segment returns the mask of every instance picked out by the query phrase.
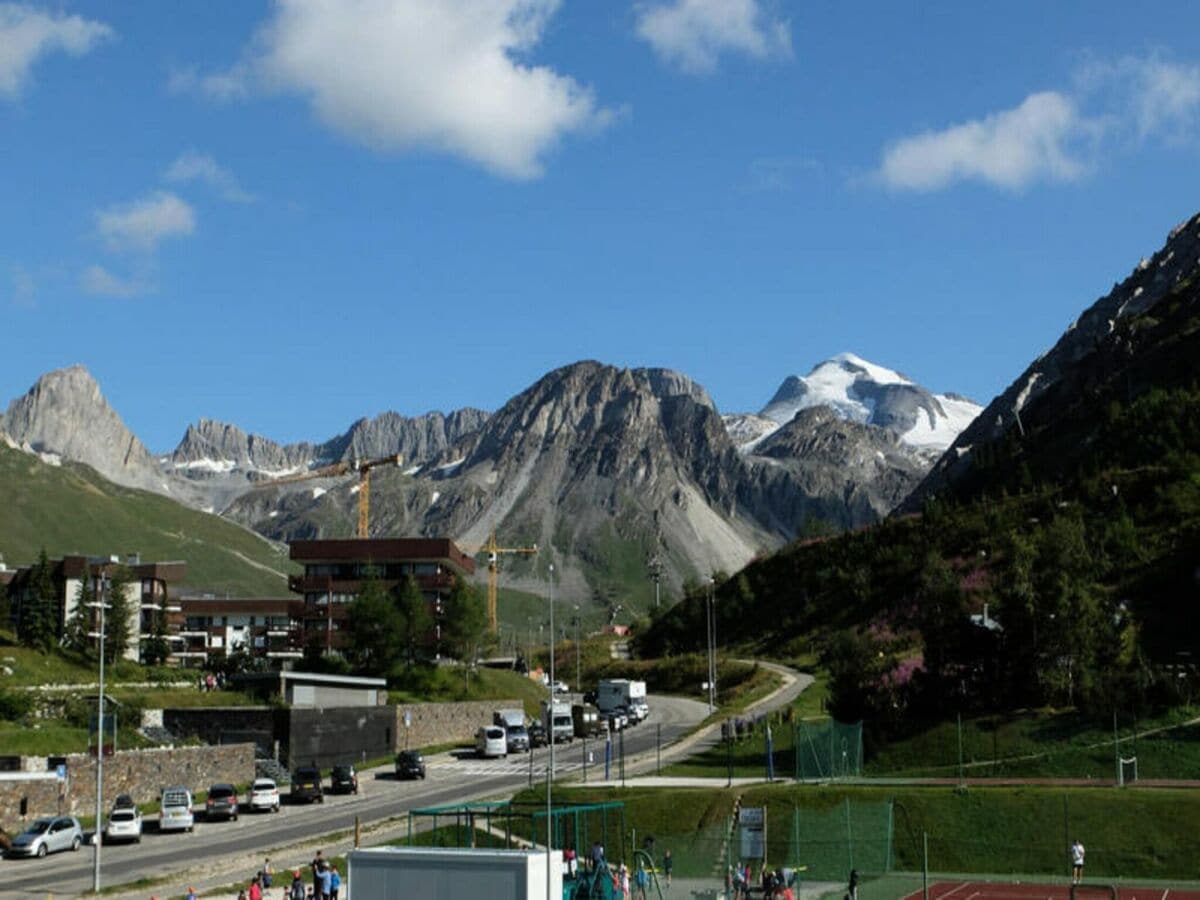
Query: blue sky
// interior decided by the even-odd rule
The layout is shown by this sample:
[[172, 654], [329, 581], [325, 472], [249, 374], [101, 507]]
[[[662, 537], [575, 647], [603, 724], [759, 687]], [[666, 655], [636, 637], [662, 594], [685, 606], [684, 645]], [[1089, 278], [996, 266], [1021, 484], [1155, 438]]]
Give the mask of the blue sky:
[[845, 350], [985, 403], [1200, 204], [1200, 56], [1193, 39], [1200, 19], [1193, 2], [882, 3], [751, 0], [358, 0], [0, 3], [0, 404], [24, 392], [42, 372], [81, 361], [96, 375], [108, 399], [153, 451], [169, 450], [197, 417], [226, 420], [278, 440], [326, 439], [363, 414], [497, 407], [551, 369], [580, 359], [681, 370], [706, 386], [722, 411], [758, 410], [783, 378]]

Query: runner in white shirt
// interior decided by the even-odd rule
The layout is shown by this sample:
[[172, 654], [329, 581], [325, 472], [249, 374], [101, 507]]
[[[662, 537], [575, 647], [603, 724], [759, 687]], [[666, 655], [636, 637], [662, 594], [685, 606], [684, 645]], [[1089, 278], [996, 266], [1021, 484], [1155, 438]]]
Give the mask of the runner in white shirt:
[[1082, 882], [1085, 853], [1085, 849], [1081, 842], [1077, 838], [1072, 845], [1070, 849], [1073, 867], [1072, 884], [1078, 884]]

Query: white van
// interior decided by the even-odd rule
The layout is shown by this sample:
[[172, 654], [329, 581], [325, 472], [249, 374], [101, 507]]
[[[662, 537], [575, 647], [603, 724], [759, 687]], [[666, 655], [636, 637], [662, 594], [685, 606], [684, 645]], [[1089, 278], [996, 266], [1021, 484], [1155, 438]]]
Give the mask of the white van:
[[485, 758], [507, 758], [507, 742], [505, 729], [496, 725], [480, 727], [476, 735], [476, 751], [478, 756]]
[[191, 792], [184, 786], [172, 786], [164, 789], [161, 796], [159, 828], [160, 832], [179, 830], [193, 831], [194, 826], [194, 817], [192, 809], [193, 799]]

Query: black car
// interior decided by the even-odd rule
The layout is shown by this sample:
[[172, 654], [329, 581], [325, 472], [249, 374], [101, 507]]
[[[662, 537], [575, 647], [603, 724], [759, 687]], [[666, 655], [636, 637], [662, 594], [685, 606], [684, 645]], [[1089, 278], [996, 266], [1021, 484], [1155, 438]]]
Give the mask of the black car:
[[290, 797], [293, 802], [312, 802], [323, 803], [323, 790], [320, 770], [314, 766], [302, 766], [293, 771]]
[[355, 769], [352, 765], [340, 765], [333, 767], [331, 775], [331, 792], [336, 794], [343, 793], [358, 794], [358, 778]]
[[535, 721], [530, 724], [527, 729], [530, 749], [539, 747], [543, 747], [547, 745], [547, 737], [544, 725], [540, 722]]
[[238, 799], [236, 790], [231, 784], [225, 783], [213, 784], [209, 789], [205, 805], [205, 820], [210, 821], [218, 819], [232, 819], [236, 821], [238, 817]]
[[416, 750], [408, 750], [398, 753], [395, 762], [396, 775], [401, 778], [412, 779], [419, 778], [424, 779], [426, 775], [426, 766], [421, 752]]

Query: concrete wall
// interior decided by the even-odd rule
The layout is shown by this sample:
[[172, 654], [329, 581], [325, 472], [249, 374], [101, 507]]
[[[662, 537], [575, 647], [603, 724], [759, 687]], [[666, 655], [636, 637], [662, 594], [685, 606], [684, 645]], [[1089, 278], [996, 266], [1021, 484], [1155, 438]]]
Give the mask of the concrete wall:
[[266, 706], [256, 707], [207, 707], [166, 709], [161, 711], [162, 725], [175, 736], [182, 739], [195, 738], [212, 745], [249, 742], [256, 744], [260, 758], [274, 757], [274, 740], [286, 741], [288, 710]]
[[391, 756], [395, 751], [396, 719], [394, 707], [377, 706], [350, 708], [291, 708], [285, 758], [291, 768], [304, 764], [315, 764], [323, 768]]
[[[107, 810], [118, 793], [129, 793], [138, 803], [156, 801], [163, 787], [180, 783], [194, 790], [206, 790], [214, 782], [249, 783], [255, 776], [253, 744], [119, 751], [104, 761], [104, 806]], [[73, 754], [66, 757], [68, 780], [61, 784], [46, 769], [46, 761], [42, 759], [39, 772], [5, 773], [0, 778], [0, 826], [11, 832], [37, 816], [56, 814], [93, 815], [95, 810], [95, 759], [83, 754]], [[22, 798], [26, 800], [26, 814], [22, 818], [20, 810]]]
[[[395, 707], [397, 748], [402, 750], [406, 745], [415, 748], [472, 740], [479, 726], [492, 724], [494, 710], [509, 708], [523, 708], [522, 701], [513, 699], [453, 703], [424, 703], [399, 705]], [[410, 727], [405, 728], [405, 710], [410, 713]]]

